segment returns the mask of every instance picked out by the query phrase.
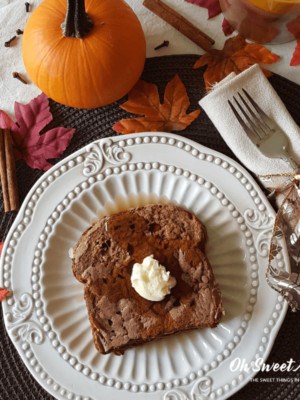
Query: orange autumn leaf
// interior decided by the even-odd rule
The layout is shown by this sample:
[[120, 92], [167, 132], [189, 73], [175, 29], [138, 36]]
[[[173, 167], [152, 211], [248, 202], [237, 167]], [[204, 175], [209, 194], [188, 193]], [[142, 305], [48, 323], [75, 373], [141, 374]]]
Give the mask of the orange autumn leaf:
[[148, 131], [165, 131], [167, 132], [184, 130], [188, 126], [199, 116], [201, 110], [196, 110], [190, 113], [186, 113], [190, 103], [186, 89], [178, 75], [175, 76], [167, 85], [165, 89], [163, 104], [160, 101], [157, 85], [140, 80], [128, 94], [128, 100], [119, 107], [131, 113], [144, 116], [125, 119], [120, 120], [112, 127], [116, 132], [124, 134]]
[[[245, 70], [256, 63], [261, 64], [271, 64], [277, 61], [280, 57], [259, 44], [253, 43], [247, 43], [245, 39], [242, 36], [238, 35], [236, 37], [230, 38], [226, 41], [222, 50], [213, 49], [199, 58], [194, 65], [194, 69], [207, 65], [207, 67], [204, 73], [204, 78], [206, 89], [210, 90], [213, 84], [219, 82], [229, 74], [234, 71], [237, 74]], [[272, 74], [268, 71], [264, 71], [268, 77]]]

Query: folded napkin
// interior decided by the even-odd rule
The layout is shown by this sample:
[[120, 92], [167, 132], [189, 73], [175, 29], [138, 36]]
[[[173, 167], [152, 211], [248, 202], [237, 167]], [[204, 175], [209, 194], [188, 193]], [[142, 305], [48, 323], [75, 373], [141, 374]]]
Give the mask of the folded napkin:
[[199, 103], [211, 120], [227, 144], [239, 160], [251, 171], [258, 175], [277, 174], [293, 172], [291, 168], [285, 161], [278, 159], [271, 159], [264, 156], [248, 137], [234, 115], [228, 103], [228, 99], [232, 99], [234, 95], [243, 88], [246, 89], [268, 116], [274, 120], [284, 131], [289, 138], [290, 142], [290, 154], [295, 161], [300, 164], [300, 129], [290, 115], [283, 103], [258, 65], [255, 65], [238, 75], [232, 73], [219, 83], [214, 86], [211, 92], [202, 99]]

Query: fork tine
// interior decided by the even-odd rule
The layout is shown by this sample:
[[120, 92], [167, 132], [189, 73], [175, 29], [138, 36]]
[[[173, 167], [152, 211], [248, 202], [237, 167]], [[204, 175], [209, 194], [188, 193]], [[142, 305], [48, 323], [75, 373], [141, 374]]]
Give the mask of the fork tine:
[[283, 129], [279, 126], [269, 117], [265, 113], [252, 98], [246, 90], [242, 88], [242, 93], [237, 92], [238, 98], [233, 95], [233, 101], [227, 100], [230, 107], [234, 115], [248, 136], [252, 141], [261, 151], [266, 157], [270, 157], [272, 159], [281, 159], [288, 163], [293, 169], [297, 169], [297, 165], [291, 157], [289, 150], [289, 140]]
[[234, 114], [243, 128], [244, 129], [248, 128], [246, 124], [245, 124], [243, 120], [240, 116], [240, 115], [230, 100], [228, 100], [228, 102]]
[[[270, 129], [262, 119], [257, 117], [257, 116], [253, 111], [249, 105], [245, 100], [243, 96], [238, 92], [238, 95], [241, 100], [248, 111], [252, 117], [253, 120], [255, 120], [257, 127], [264, 135], [264, 136], [268, 136], [270, 132], [269, 131]], [[263, 138], [263, 135], [259, 134], [260, 138]], [[252, 102], [251, 103], [253, 106]]]
[[260, 140], [259, 135], [257, 139], [257, 136], [256, 138], [252, 131], [246, 124], [230, 100], [228, 100], [229, 105], [235, 116], [241, 125], [244, 130], [253, 142], [257, 143], [257, 140]]
[[259, 106], [255, 101], [250, 95], [247, 91], [246, 89], [242, 88], [242, 90], [248, 99], [249, 101], [258, 112], [263, 115], [263, 116], [268, 118], [268, 117], [265, 113]]
[[[269, 126], [270, 124], [272, 121], [269, 116], [265, 113], [255, 101], [246, 90], [247, 89], [242, 88], [242, 90], [249, 101], [259, 114], [261, 117], [261, 119], [264, 124], [267, 128], [272, 130], [273, 129]], [[269, 125], [267, 124], [269, 123]]]
[[261, 140], [262, 138], [259, 132], [257, 125], [256, 125], [254, 120], [252, 120], [246, 112], [245, 110], [238, 101], [234, 95], [233, 98], [234, 99], [236, 104], [244, 116], [246, 120], [249, 124], [252, 130], [255, 134], [257, 136], [256, 140]]

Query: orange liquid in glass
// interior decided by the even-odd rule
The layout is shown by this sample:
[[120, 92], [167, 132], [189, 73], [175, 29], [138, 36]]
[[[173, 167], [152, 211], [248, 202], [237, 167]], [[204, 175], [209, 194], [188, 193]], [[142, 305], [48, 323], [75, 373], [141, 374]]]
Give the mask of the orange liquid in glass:
[[260, 43], [284, 43], [300, 37], [300, 0], [224, 0], [219, 0], [223, 13], [230, 24], [242, 35], [247, 38]]

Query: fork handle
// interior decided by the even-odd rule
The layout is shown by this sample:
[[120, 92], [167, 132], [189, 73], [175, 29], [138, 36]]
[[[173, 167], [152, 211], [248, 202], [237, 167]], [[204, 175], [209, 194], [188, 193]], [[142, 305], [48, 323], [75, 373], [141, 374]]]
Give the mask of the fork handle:
[[286, 148], [284, 146], [283, 151], [284, 155], [281, 157], [280, 158], [284, 161], [289, 164], [292, 169], [295, 170], [299, 168], [299, 166], [293, 159], [290, 155]]

